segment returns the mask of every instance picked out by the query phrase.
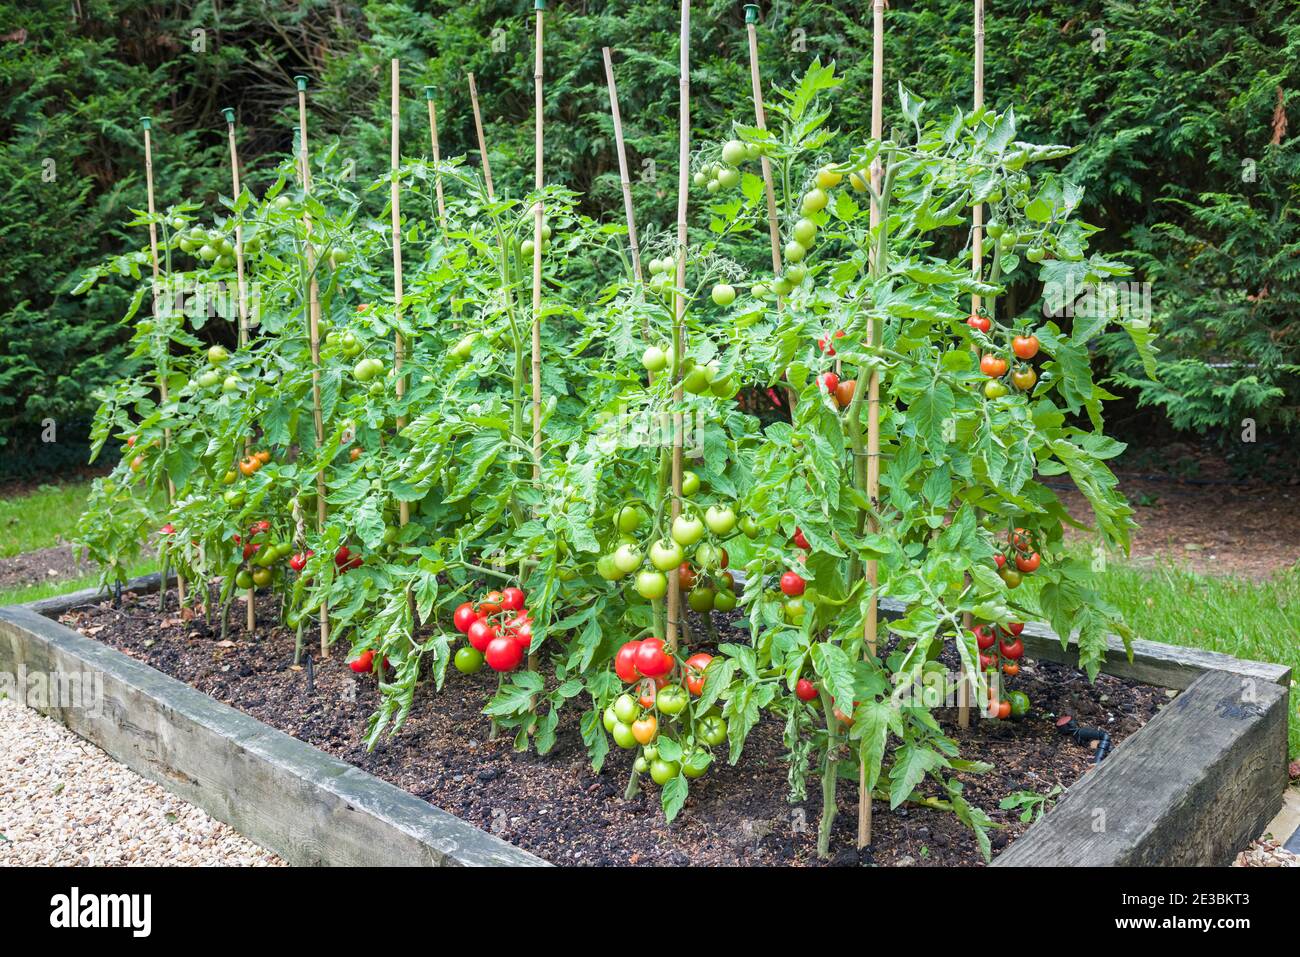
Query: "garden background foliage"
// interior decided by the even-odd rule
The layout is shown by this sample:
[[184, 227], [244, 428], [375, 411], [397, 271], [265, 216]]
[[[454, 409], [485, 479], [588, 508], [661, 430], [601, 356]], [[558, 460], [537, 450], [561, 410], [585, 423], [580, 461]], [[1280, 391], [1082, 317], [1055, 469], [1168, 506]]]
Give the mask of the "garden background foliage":
[[[7, 446], [2, 472], [35, 472], [83, 461], [94, 388], [125, 372], [129, 330], [119, 323], [132, 290], [101, 283], [85, 298], [70, 295], [82, 270], [145, 239], [121, 226], [145, 202], [139, 115], [154, 116], [158, 205], [230, 193], [222, 107], [235, 106], [247, 185], [269, 185], [296, 123], [292, 75], [308, 73], [314, 143], [336, 137], [364, 183], [387, 165], [387, 60], [399, 55], [408, 96], [403, 115], [406, 153], [428, 152], [423, 84], [436, 87], [442, 151], [448, 157], [472, 151], [474, 132], [464, 74], [473, 70], [478, 80], [497, 189], [520, 196], [532, 175], [531, 1], [465, 0], [455, 3], [318, 0], [150, 3], [139, 0], [0, 3], [0, 167], [5, 215], [0, 223], [0, 442]], [[1244, 416], [1257, 418], [1265, 442], [1300, 426], [1300, 151], [1289, 118], [1300, 73], [1300, 8], [1289, 0], [1240, 4], [1031, 0], [994, 0], [988, 5], [986, 86], [990, 105], [1016, 102], [1021, 126], [1039, 140], [1077, 145], [1064, 169], [1087, 189], [1081, 215], [1106, 229], [1092, 243], [1098, 252], [1122, 255], [1151, 286], [1155, 324], [1161, 336], [1158, 382], [1147, 379], [1126, 335], [1102, 339], [1113, 387], [1167, 418], [1173, 428], [1236, 434]], [[675, 199], [677, 11], [664, 0], [553, 3], [547, 29], [547, 177], [586, 194], [587, 212], [619, 211], [619, 192], [600, 48], [614, 48], [639, 221], [647, 233], [670, 226]], [[765, 3], [759, 35], [766, 82], [782, 84], [817, 58], [836, 61], [845, 79], [835, 110], [841, 128], [867, 128], [871, 5], [865, 0], [832, 3]], [[952, 0], [893, 0], [887, 15], [887, 88], [898, 80], [943, 108], [971, 102], [971, 4]], [[693, 20], [692, 116], [700, 139], [724, 136], [718, 124], [750, 96], [741, 3], [696, 3]], [[1017, 312], [1040, 309], [1041, 288], [1013, 287], [1004, 302]], [[45, 421], [55, 421], [59, 442], [40, 441]]]

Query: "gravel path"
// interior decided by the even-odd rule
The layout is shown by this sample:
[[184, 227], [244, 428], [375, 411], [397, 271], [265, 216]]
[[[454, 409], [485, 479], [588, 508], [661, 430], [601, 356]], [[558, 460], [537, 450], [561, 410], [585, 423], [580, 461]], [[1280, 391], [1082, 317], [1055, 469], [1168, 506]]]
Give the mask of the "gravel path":
[[0, 865], [81, 865], [92, 866], [159, 865], [283, 866], [283, 861], [204, 812], [140, 776], [57, 723], [13, 701], [0, 698]]

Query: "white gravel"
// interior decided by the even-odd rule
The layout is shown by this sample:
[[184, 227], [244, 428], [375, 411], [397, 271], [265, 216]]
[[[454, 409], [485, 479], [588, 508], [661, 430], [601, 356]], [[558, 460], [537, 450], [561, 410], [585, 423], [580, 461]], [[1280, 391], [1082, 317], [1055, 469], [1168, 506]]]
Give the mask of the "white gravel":
[[0, 699], [0, 866], [61, 865], [104, 866], [141, 865], [198, 866], [283, 866], [284, 862], [194, 806], [140, 776], [61, 725], [12, 700]]

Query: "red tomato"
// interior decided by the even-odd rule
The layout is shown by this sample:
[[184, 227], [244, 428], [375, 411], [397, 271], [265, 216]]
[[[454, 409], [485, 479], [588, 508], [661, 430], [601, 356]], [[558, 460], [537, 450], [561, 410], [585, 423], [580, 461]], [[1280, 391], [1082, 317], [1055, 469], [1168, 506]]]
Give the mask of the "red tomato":
[[678, 579], [679, 589], [684, 592], [690, 591], [695, 585], [697, 578], [696, 574], [688, 562], [683, 562], [678, 568]]
[[999, 378], [1007, 373], [1008, 367], [1008, 360], [992, 354], [986, 354], [981, 358], [980, 367], [982, 373], [991, 378]]
[[1023, 656], [1024, 650], [1023, 642], [1017, 637], [1013, 642], [1009, 643], [1004, 641], [999, 644], [999, 649], [1003, 657], [1013, 660], [1018, 660]]
[[530, 649], [532, 642], [533, 634], [531, 622], [525, 622], [516, 627], [507, 627], [507, 635], [515, 640], [525, 652]]
[[966, 321], [968, 326], [981, 332], [986, 333], [991, 329], [991, 322], [989, 318], [977, 314], [969, 317]]
[[305, 552], [296, 553], [290, 558], [289, 563], [292, 570], [296, 572], [301, 572], [305, 567], [309, 558], [314, 555], [314, 551], [309, 549]]
[[350, 549], [345, 545], [339, 547], [334, 557], [336, 566], [341, 567], [349, 563], [351, 556]]
[[502, 591], [502, 607], [507, 610], [520, 611], [524, 609], [525, 605], [525, 594], [521, 589], [512, 586], [507, 588]]
[[818, 697], [819, 693], [815, 685], [809, 679], [801, 678], [796, 682], [795, 694], [801, 701], [810, 702]]
[[1024, 628], [1024, 623], [1020, 622], [1011, 622], [1004, 626], [1005, 630], [1014, 636], [1019, 636], [1022, 632]]
[[490, 615], [495, 614], [501, 611], [503, 606], [503, 596], [501, 592], [493, 590], [487, 593], [479, 604], [479, 612], [484, 615]]
[[453, 617], [453, 623], [455, 628], [462, 633], [467, 634], [474, 622], [479, 620], [479, 616], [475, 610], [473, 604], [469, 602], [465, 602], [456, 608]]
[[174, 534], [175, 528], [173, 524], [169, 522], [160, 527], [160, 533], [164, 535], [169, 535]]
[[995, 564], [1000, 571], [1005, 566], [1006, 560], [1006, 556], [998, 552], [994, 557]]
[[623, 682], [630, 684], [638, 680], [638, 675], [636, 665], [637, 654], [640, 647], [641, 641], [629, 641], [620, 648], [615, 659], [615, 672]]
[[[348, 664], [353, 672], [361, 674], [372, 672], [374, 662], [375, 652], [369, 649], [361, 653], [359, 657]], [[383, 660], [383, 668], [389, 668], [389, 660], [385, 657]]]
[[811, 547], [803, 533], [802, 530], [797, 527], [793, 536], [792, 541], [796, 546], [805, 550], [810, 550]]
[[492, 669], [499, 672], [506, 672], [514, 670], [523, 660], [524, 652], [520, 645], [514, 640], [508, 637], [496, 637], [488, 643], [484, 650], [485, 660]]
[[486, 620], [481, 618], [476, 620], [468, 627], [467, 634], [470, 645], [481, 652], [485, 652], [489, 644], [499, 637], [497, 630]]
[[805, 590], [805, 581], [799, 574], [792, 570], [789, 570], [781, 576], [780, 583], [780, 589], [785, 596], [790, 597], [796, 597], [802, 595]]
[[1018, 358], [1025, 360], [1031, 359], [1039, 352], [1039, 342], [1036, 336], [1032, 335], [1027, 337], [1021, 336], [1014, 337], [1012, 341], [1012, 347], [1013, 351]]
[[685, 663], [685, 682], [690, 693], [697, 696], [702, 694], [705, 681], [705, 671], [714, 657], [706, 653], [698, 653], [689, 657]]
[[978, 647], [981, 651], [985, 651], [992, 647], [995, 641], [994, 634], [989, 630], [983, 626], [978, 626], [972, 631], [976, 638]]
[[271, 526], [268, 520], [260, 520], [253, 523], [250, 527], [250, 535], [255, 535], [269, 532]]
[[1039, 567], [1041, 559], [1037, 551], [1025, 556], [1018, 555], [1016, 558], [1016, 565], [1019, 571], [1023, 573], [1031, 573]]
[[833, 372], [827, 372], [819, 377], [819, 383], [821, 387], [825, 392], [833, 394], [839, 384], [839, 377]]
[[647, 638], [641, 642], [636, 654], [636, 665], [637, 671], [644, 676], [654, 678], [668, 674], [673, 666], [673, 659], [664, 649], [664, 641], [659, 638]]

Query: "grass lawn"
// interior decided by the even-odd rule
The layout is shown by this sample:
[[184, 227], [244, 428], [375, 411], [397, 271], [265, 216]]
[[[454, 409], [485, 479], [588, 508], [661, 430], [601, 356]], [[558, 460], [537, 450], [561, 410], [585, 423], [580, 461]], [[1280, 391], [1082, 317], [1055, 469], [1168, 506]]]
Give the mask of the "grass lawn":
[[0, 541], [0, 559], [56, 545], [72, 536], [90, 490], [90, 481], [78, 481], [64, 484], [43, 485], [28, 494], [0, 499], [0, 529], [4, 531]]
[[[1119, 608], [1136, 635], [1144, 639], [1211, 650], [1238, 657], [1287, 664], [1300, 679], [1300, 565], [1261, 581], [1203, 576], [1169, 566], [1144, 571], [1116, 563], [1108, 569], [1102, 589], [1106, 598]], [[1294, 757], [1300, 754], [1300, 694], [1293, 686], [1289, 719], [1289, 752]]]
[[[98, 571], [94, 570], [87, 574], [73, 578], [41, 583], [9, 589], [0, 589], [0, 606], [30, 602], [96, 586], [99, 579]], [[147, 559], [127, 568], [127, 577], [131, 578], [148, 574], [158, 570], [157, 560]]]

